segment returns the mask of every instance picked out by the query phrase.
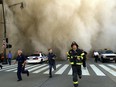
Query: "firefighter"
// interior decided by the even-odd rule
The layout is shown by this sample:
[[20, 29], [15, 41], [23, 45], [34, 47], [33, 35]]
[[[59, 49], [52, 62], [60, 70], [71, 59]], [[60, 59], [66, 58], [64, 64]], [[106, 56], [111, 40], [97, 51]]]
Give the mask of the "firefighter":
[[81, 67], [84, 53], [82, 52], [83, 51], [78, 48], [78, 44], [76, 42], [72, 42], [71, 47], [72, 49], [68, 51], [70, 52], [67, 52], [67, 55], [68, 59], [70, 62], [72, 69], [73, 81], [74, 87], [78, 87], [78, 76], [81, 80], [82, 76], [82, 74]]

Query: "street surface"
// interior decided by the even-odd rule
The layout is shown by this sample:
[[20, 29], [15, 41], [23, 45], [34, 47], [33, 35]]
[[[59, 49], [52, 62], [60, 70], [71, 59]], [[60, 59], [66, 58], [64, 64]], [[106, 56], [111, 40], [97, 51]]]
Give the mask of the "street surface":
[[[73, 87], [72, 80], [71, 72], [71, 68], [67, 61], [57, 61], [57, 70], [55, 71], [54, 72], [53, 78], [49, 78], [48, 72], [49, 74], [48, 67], [47, 63], [39, 64], [27, 64], [26, 67], [30, 72], [30, 76], [28, 78], [26, 75], [22, 75], [23, 79], [21, 82], [17, 82], [16, 70], [17, 66], [18, 65], [10, 65], [12, 66], [6, 65], [2, 65], [4, 66], [3, 69], [0, 69], [0, 87]], [[87, 67], [85, 70], [82, 66], [83, 77], [80, 81], [79, 79], [79, 87], [116, 87], [116, 63], [112, 62], [113, 63], [102, 63], [100, 62], [96, 63], [95, 64], [93, 59], [88, 59], [87, 62]]]

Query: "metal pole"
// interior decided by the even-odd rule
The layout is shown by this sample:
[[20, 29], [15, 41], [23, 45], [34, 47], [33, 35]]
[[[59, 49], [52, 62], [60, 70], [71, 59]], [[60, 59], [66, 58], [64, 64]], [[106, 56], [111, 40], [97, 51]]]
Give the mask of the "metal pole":
[[[4, 0], [2, 4], [3, 14], [4, 26], [4, 38], [6, 42], [6, 24], [5, 13], [4, 4]], [[7, 64], [6, 51], [6, 46], [4, 49], [4, 63]]]

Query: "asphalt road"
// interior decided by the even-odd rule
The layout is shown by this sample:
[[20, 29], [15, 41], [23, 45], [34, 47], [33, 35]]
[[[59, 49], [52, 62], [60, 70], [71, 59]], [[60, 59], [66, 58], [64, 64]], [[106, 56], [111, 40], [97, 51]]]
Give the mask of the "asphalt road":
[[[21, 82], [17, 82], [16, 69], [16, 65], [10, 65], [12, 66], [6, 65], [3, 66], [5, 67], [1, 70], [0, 71], [0, 87], [73, 87], [72, 81], [71, 70], [71, 69], [67, 61], [58, 61], [57, 64], [57, 69], [54, 73], [53, 78], [49, 78], [48, 72], [48, 68], [47, 64], [39, 64], [33, 65], [31, 64], [27, 65], [27, 69], [30, 71], [30, 76], [28, 77], [25, 75], [24, 74], [22, 75], [23, 79]], [[79, 80], [79, 87], [116, 87], [116, 63], [105, 63], [103, 64], [99, 62], [100, 63], [94, 63], [93, 59], [89, 59], [87, 62], [87, 68], [86, 70], [82, 68], [83, 72], [83, 76], [82, 79]]]

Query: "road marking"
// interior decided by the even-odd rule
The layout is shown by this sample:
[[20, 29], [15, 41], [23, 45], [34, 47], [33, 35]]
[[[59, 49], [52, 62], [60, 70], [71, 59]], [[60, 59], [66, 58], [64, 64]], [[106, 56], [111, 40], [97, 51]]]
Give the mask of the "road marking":
[[45, 66], [47, 67], [44, 67], [40, 69], [33, 72], [31, 73], [39, 73], [49, 68], [49, 66]]
[[3, 68], [14, 67], [18, 65], [16, 64], [14, 65], [3, 65]]
[[37, 67], [30, 69], [29, 68], [29, 72], [33, 71], [39, 68], [46, 66], [48, 64], [45, 64], [41, 65]]
[[65, 65], [54, 74], [63, 74], [63, 72], [67, 69], [69, 65], [67, 64]]
[[[8, 72], [16, 70], [17, 68], [14, 68], [6, 70], [6, 72]], [[28, 66], [29, 66], [29, 65], [28, 64]], [[16, 72], [17, 72], [18, 71], [16, 71]]]
[[[63, 64], [58, 64], [57, 66], [56, 64], [56, 68], [58, 68]], [[48, 70], [43, 73], [45, 74], [49, 74], [49, 70]], [[53, 72], [53, 69], [52, 70]]]
[[90, 74], [87, 67], [85, 68], [82, 67], [82, 75], [89, 76]]
[[9, 69], [5, 71], [8, 72], [18, 69], [16, 68], [12, 69]]
[[33, 65], [31, 66], [26, 66], [25, 70], [26, 69], [29, 69], [37, 66], [39, 65]]
[[96, 74], [98, 76], [106, 76], [103, 72], [94, 65], [92, 64], [90, 64], [90, 66]]
[[72, 68], [71, 68], [68, 74], [68, 75], [72, 75]]
[[98, 65], [108, 72], [114, 76], [116, 76], [116, 71], [113, 70], [104, 65], [100, 64], [102, 65]]
[[116, 66], [114, 65], [109, 64], [107, 65], [113, 68], [116, 69]]
[[[90, 76], [88, 75], [90, 75], [88, 69], [86, 68], [85, 70], [82, 66], [82, 75]], [[68, 74], [68, 75], [72, 75], [72, 68], [71, 68]]]
[[[37, 66], [39, 65], [35, 65], [29, 66], [31, 65], [26, 65], [25, 71], [27, 69], [29, 69]], [[17, 72], [17, 70], [16, 70], [13, 72]]]
[[[94, 73], [98, 76], [106, 76], [105, 72], [102, 72], [102, 70], [104, 70], [111, 74], [111, 75], [116, 76], [116, 70], [115, 72], [116, 66], [115, 64], [106, 64], [108, 65], [101, 64], [97, 65], [100, 67], [98, 67], [94, 64], [90, 64], [88, 65], [92, 68], [88, 68], [90, 69], [92, 69]], [[28, 69], [30, 72], [34, 73], [38, 73], [42, 72], [44, 74], [49, 74], [49, 66], [46, 65], [48, 64], [44, 64], [40, 65], [42, 64], [38, 64], [36, 65], [26, 65], [26, 68], [24, 69]], [[62, 66], [62, 64], [58, 64], [57, 63], [56, 68], [60, 68], [55, 72], [54, 70], [55, 74], [64, 74], [62, 73], [66, 72], [67, 69], [69, 69], [69, 72], [66, 74], [71, 75], [72, 75], [72, 68], [68, 68], [69, 66], [70, 65], [66, 64]], [[13, 72], [17, 72], [17, 64], [13, 65], [5, 65], [4, 64], [3, 69], [0, 70], [1, 71], [8, 72], [12, 71]], [[82, 75], [86, 76], [90, 76], [90, 72], [89, 71], [87, 67], [85, 70], [82, 66]], [[103, 69], [100, 69], [101, 68]]]
[[0, 71], [4, 71], [4, 70], [16, 68], [16, 66], [12, 65], [14, 66], [8, 66], [4, 67], [3, 65], [3, 69], [0, 70]]

